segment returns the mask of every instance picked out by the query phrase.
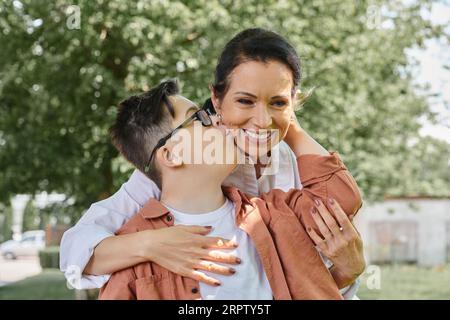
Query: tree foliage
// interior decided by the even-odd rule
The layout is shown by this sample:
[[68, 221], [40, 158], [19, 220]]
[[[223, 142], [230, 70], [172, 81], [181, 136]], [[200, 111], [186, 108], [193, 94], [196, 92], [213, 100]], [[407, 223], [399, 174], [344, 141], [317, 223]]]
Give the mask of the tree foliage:
[[[316, 87], [314, 95], [298, 114], [301, 124], [327, 148], [339, 150], [358, 182], [367, 199], [376, 199], [389, 193], [404, 194], [448, 195], [449, 178], [448, 173], [448, 144], [418, 138], [419, 118], [431, 116], [426, 100], [415, 93], [405, 49], [422, 45], [426, 39], [443, 35], [443, 29], [425, 20], [419, 12], [430, 7], [429, 1], [334, 1], [330, 0], [298, 1], [291, 0], [277, 1], [261, 0], [241, 1], [221, 0], [172, 1], [72, 0], [41, 1], [25, 0], [4, 0], [0, 6], [0, 198], [4, 201], [16, 193], [59, 192], [75, 199], [74, 207], [86, 209], [90, 203], [110, 195], [130, 173], [130, 168], [120, 159], [109, 141], [107, 131], [115, 116], [117, 103], [131, 93], [144, 90], [166, 78], [177, 77], [181, 82], [184, 94], [195, 101], [203, 101], [207, 96], [217, 58], [224, 45], [234, 34], [247, 27], [265, 27], [281, 33], [296, 47], [302, 60], [303, 70], [302, 88]], [[438, 148], [439, 152], [426, 152], [429, 145]], [[420, 141], [414, 146], [409, 142], [415, 139]]]

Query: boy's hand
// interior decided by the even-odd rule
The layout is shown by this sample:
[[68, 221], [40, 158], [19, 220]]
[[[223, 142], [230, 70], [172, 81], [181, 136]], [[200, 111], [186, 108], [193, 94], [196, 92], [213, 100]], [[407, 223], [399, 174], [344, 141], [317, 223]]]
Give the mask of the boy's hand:
[[203, 270], [222, 275], [231, 275], [236, 272], [233, 268], [221, 265], [214, 262], [229, 264], [240, 264], [240, 259], [233, 255], [229, 254], [217, 249], [235, 249], [237, 244], [226, 239], [215, 237], [208, 237], [205, 235], [211, 232], [211, 228], [200, 226], [192, 226], [178, 225], [173, 227], [154, 230], [143, 231], [143, 251], [142, 255], [148, 260], [156, 263], [174, 273], [200, 281], [210, 285], [216, 286], [221, 285], [219, 281], [198, 270]]

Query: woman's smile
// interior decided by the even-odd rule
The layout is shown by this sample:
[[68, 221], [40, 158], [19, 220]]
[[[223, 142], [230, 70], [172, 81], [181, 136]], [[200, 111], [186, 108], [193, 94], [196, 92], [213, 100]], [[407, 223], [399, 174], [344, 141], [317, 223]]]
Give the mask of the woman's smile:
[[244, 129], [243, 127], [242, 131], [245, 136], [247, 141], [251, 143], [256, 143], [254, 144], [263, 143], [268, 141], [272, 139], [273, 134], [272, 130], [265, 129], [261, 130]]

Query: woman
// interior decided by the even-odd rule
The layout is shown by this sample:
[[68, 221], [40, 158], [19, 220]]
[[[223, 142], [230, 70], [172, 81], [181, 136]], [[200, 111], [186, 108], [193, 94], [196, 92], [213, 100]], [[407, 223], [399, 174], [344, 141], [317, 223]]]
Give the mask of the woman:
[[[258, 154], [248, 145], [252, 140], [259, 139], [262, 129], [277, 129], [279, 136], [270, 136], [271, 147], [283, 139], [272, 151], [272, 155], [278, 155], [279, 163], [278, 171], [273, 174], [267, 174], [264, 163], [241, 165], [230, 177], [227, 182], [250, 194], [257, 195], [276, 187], [286, 191], [293, 187], [300, 188], [300, 181], [296, 166], [296, 153], [308, 150], [290, 150], [288, 146], [290, 139], [287, 129], [301, 130], [304, 136], [310, 138], [292, 117], [300, 78], [300, 63], [294, 48], [282, 37], [272, 32], [260, 29], [248, 29], [235, 36], [224, 48], [215, 71], [215, 82], [211, 87], [211, 101], [223, 123], [231, 128], [243, 128], [244, 135], [241, 147], [251, 158]], [[211, 246], [207, 236], [209, 229], [196, 226], [178, 226], [162, 230], [150, 230], [122, 236], [113, 236], [115, 232], [152, 197], [159, 197], [159, 191], [156, 185], [136, 170], [128, 182], [112, 197], [92, 205], [75, 227], [66, 232], [61, 243], [61, 268], [73, 286], [81, 288], [101, 287], [107, 280], [110, 273], [147, 261], [152, 261], [175, 273], [209, 284], [215, 284], [214, 273], [233, 275], [222, 264], [238, 264], [239, 258], [225, 252], [233, 248], [217, 250], [217, 246]], [[340, 288], [352, 283], [364, 269], [361, 241], [355, 230], [350, 229], [341, 237], [330, 238], [325, 247], [321, 239], [312, 236], [324, 256], [332, 274]], [[357, 286], [344, 289], [344, 297], [349, 298], [353, 295]], [[198, 264], [202, 259], [214, 262], [205, 270], [204, 264]], [[272, 157], [270, 166], [273, 167], [276, 157]], [[337, 281], [343, 278], [347, 281]]]

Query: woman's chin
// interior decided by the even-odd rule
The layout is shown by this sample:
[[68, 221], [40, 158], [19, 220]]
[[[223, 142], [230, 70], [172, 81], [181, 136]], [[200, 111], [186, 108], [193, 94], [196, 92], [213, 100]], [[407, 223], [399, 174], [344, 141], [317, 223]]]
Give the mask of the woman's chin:
[[267, 143], [263, 145], [248, 143], [241, 144], [236, 142], [235, 144], [240, 155], [244, 157], [249, 159], [251, 164], [260, 163], [264, 164], [269, 158], [271, 151], [280, 141], [278, 139], [274, 141], [271, 140], [267, 141]]

